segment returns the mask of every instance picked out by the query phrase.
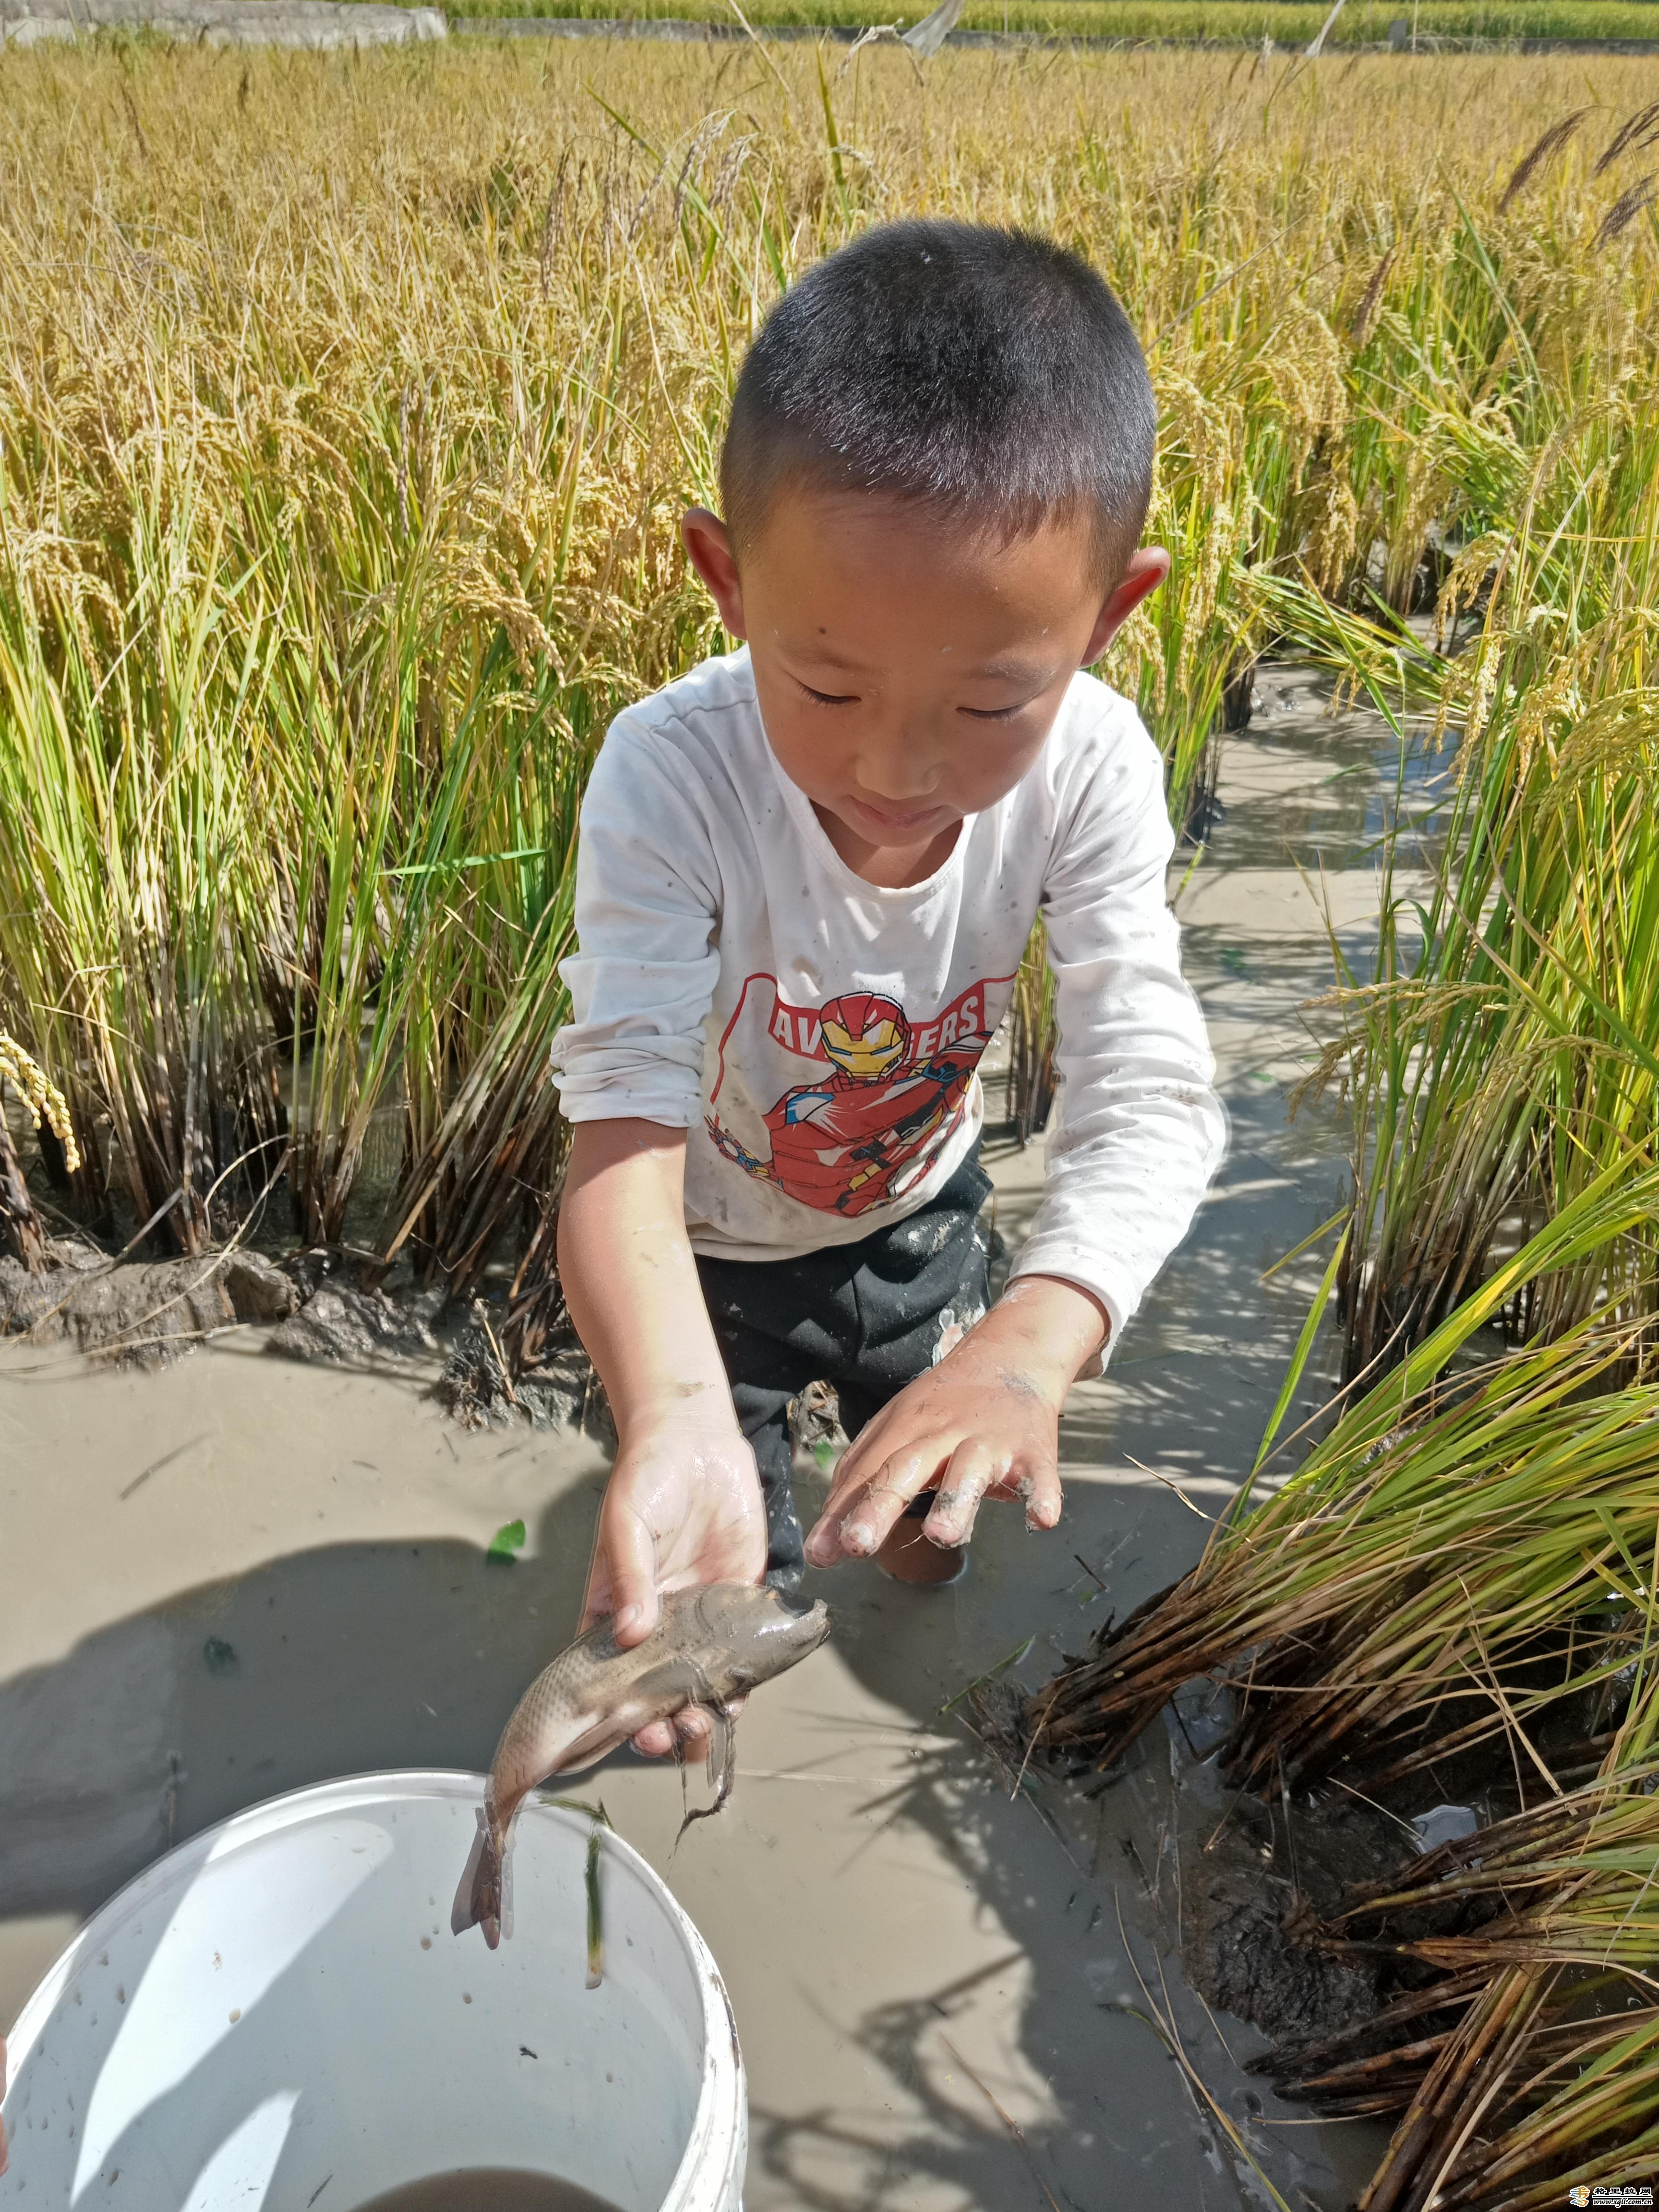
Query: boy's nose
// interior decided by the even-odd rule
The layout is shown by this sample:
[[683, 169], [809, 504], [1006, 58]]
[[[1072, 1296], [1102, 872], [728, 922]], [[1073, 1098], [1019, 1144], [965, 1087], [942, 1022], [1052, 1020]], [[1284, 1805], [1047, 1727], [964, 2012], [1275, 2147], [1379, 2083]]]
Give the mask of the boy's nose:
[[932, 808], [934, 794], [931, 790], [876, 791], [861, 783], [859, 794], [867, 805], [880, 812], [897, 817], [925, 813]]
[[861, 793], [874, 805], [898, 810], [932, 799], [936, 795], [940, 779], [940, 769], [926, 750], [915, 744], [900, 745], [878, 757], [867, 757], [856, 763], [855, 772]]

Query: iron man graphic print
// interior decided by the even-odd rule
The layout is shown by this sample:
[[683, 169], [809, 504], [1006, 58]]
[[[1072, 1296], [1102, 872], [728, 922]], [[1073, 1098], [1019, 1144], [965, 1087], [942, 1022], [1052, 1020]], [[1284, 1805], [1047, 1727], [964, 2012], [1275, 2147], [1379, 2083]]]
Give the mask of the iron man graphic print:
[[[894, 998], [867, 990], [843, 993], [811, 1009], [787, 1003], [769, 975], [750, 975], [720, 1044], [720, 1062], [705, 1121], [712, 1140], [726, 1157], [805, 1206], [852, 1218], [902, 1197], [946, 1142], [958, 1122], [981, 1056], [988, 1042], [984, 984], [974, 984], [924, 1023]], [[764, 1020], [768, 1043], [804, 1062], [802, 1075], [758, 1114], [759, 1127], [739, 1132], [721, 1117], [720, 1107], [732, 1060], [760, 1060], [742, 1051], [744, 1030]]]

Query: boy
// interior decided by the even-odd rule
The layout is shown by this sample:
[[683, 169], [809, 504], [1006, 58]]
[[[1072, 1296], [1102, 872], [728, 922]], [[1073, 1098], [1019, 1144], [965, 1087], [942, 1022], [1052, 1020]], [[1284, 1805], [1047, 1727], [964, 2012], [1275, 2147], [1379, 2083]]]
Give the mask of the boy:
[[[683, 524], [687, 550], [732, 635], [748, 641], [621, 715], [606, 737], [583, 806], [570, 1019], [553, 1052], [574, 1139], [558, 1240], [568, 1307], [609, 1394], [620, 1443], [601, 1511], [585, 1620], [611, 1612], [624, 1645], [650, 1632], [660, 1591], [708, 1580], [798, 1580], [803, 1566], [869, 1555], [902, 1581], [951, 1579], [984, 1497], [1020, 1498], [1030, 1528], [1058, 1521], [1057, 1420], [1066, 1389], [1100, 1360], [1189, 1222], [1224, 1139], [1200, 1015], [1182, 980], [1164, 881], [1172, 848], [1158, 757], [1129, 704], [1082, 673], [1169, 570], [1166, 553], [1137, 547], [1149, 500], [1156, 419], [1144, 361], [1118, 302], [1083, 262], [1035, 236], [914, 221], [872, 231], [815, 269], [774, 310], [742, 369], [721, 461], [723, 519], [695, 508]], [[1057, 979], [1061, 1106], [1042, 1206], [1005, 1295], [988, 1312], [977, 1061], [1000, 1020], [1039, 909]], [[827, 1509], [804, 1541], [790, 1494], [787, 1402], [812, 1379], [835, 1383], [849, 1436]], [[666, 1723], [638, 1739], [643, 1751], [672, 1747]]]

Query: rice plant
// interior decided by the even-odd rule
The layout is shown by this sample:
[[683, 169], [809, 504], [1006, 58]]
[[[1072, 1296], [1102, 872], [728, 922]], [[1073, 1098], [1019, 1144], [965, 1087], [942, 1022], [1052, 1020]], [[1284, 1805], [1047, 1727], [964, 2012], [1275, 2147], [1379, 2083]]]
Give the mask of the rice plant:
[[[1026, 1703], [1033, 1742], [1074, 1765], [1108, 1765], [1186, 1680], [1209, 1672], [1231, 1687], [1237, 1715], [1220, 1755], [1228, 1780], [1273, 1797], [1334, 1781], [1351, 1803], [1485, 1749], [1510, 1762], [1522, 1811], [1360, 1887], [1322, 1930], [1322, 1942], [1399, 1962], [1401, 1995], [1345, 2034], [1279, 2051], [1266, 2064], [1282, 2088], [1334, 2117], [1399, 2116], [1389, 2149], [1361, 2203], [1364, 2212], [1426, 2212], [1430, 2205], [1541, 2208], [1587, 2169], [1605, 2181], [1638, 2177], [1659, 2142], [1659, 2014], [1651, 2003], [1659, 1852], [1655, 1628], [1659, 1569], [1659, 1382], [1653, 1380], [1650, 1285], [1615, 1270], [1633, 1228], [1651, 1224], [1659, 1176], [1615, 1163], [1396, 1368], [1350, 1407], [1281, 1489], [1222, 1520], [1197, 1570], [1146, 1606]], [[1523, 1285], [1592, 1273], [1603, 1281], [1602, 1304], [1569, 1333], [1504, 1352], [1489, 1325]]]
[[[1296, 1473], [1258, 1501], [1247, 1488], [1218, 1523], [1200, 1563], [1183, 1580], [1097, 1637], [1095, 1650], [1027, 1700], [1025, 1717], [1036, 1747], [1079, 1767], [1112, 1765], [1184, 1681], [1207, 1673], [1229, 1681], [1240, 1711], [1222, 1757], [1230, 1778], [1268, 1794], [1337, 1771], [1372, 1789], [1431, 1759], [1498, 1738], [1559, 1700], [1601, 1692], [1604, 1706], [1618, 1705], [1659, 1536], [1659, 1384], [1650, 1378], [1652, 1330], [1645, 1280], [1632, 1270], [1609, 1282], [1659, 1220], [1659, 1170], [1607, 1174], [1549, 1222], [1401, 1364], [1345, 1410]], [[1569, 1335], [1504, 1357], [1489, 1324], [1523, 1288], [1589, 1279], [1604, 1285], [1603, 1303]]]
[[[199, 1249], [247, 1214], [382, 1266], [403, 1254], [459, 1292], [520, 1267], [556, 1189], [562, 1144], [544, 1067], [569, 930], [570, 852], [585, 767], [611, 714], [720, 642], [675, 535], [682, 506], [712, 495], [725, 402], [749, 334], [793, 272], [871, 220], [917, 208], [1037, 224], [1087, 252], [1127, 299], [1147, 346], [1164, 416], [1153, 529], [1177, 555], [1172, 585], [1120, 639], [1105, 672], [1139, 700], [1165, 753], [1176, 821], [1201, 801], [1222, 731], [1279, 617], [1268, 586], [1306, 570], [1336, 599], [1413, 576], [1468, 450], [1522, 478], [1547, 416], [1644, 343], [1654, 288], [1638, 223], [1597, 252], [1595, 239], [1639, 174], [1646, 64], [1585, 64], [1604, 114], [1502, 204], [1536, 137], [1544, 69], [1445, 61], [1431, 82], [1360, 59], [1347, 75], [1224, 58], [950, 55], [921, 75], [898, 52], [735, 46], [693, 52], [480, 47], [304, 61], [169, 50], [6, 52], [0, 321], [0, 1018], [64, 1088], [75, 1152], [40, 1138], [57, 1206], [87, 1224]], [[1033, 975], [1028, 1116], [1041, 1119], [1047, 988]]]
[[[1659, 520], [1654, 504], [1656, 420], [1644, 401], [1601, 400], [1561, 421], [1513, 489], [1508, 511], [1459, 554], [1443, 592], [1442, 623], [1455, 621], [1461, 595], [1478, 591], [1483, 602], [1476, 635], [1440, 680], [1439, 719], [1462, 726], [1449, 798], [1434, 823], [1430, 895], [1387, 881], [1375, 980], [1348, 978], [1323, 1076], [1340, 1071], [1354, 1105], [1355, 1216], [1343, 1274], [1346, 1376], [1366, 1373], [1426, 1334], [1505, 1248], [1645, 1137], [1651, 1126], [1659, 1048], [1653, 822], [1659, 694], [1650, 681], [1652, 588]], [[1340, 641], [1369, 682], [1402, 668], [1394, 641], [1344, 623]], [[1516, 1336], [1568, 1328], [1584, 1309], [1529, 1299], [1509, 1316]], [[1410, 675], [1421, 692], [1427, 657], [1419, 653]]]
[[[1654, 1375], [1654, 1092], [1659, 1024], [1651, 984], [1653, 436], [1648, 339], [1617, 310], [1577, 325], [1589, 298], [1613, 299], [1594, 252], [1543, 274], [1538, 244], [1502, 236], [1501, 218], [1559, 179], [1583, 118], [1534, 137], [1479, 222], [1460, 195], [1449, 256], [1408, 235], [1390, 244], [1350, 330], [1377, 381], [1360, 392], [1327, 501], [1339, 547], [1370, 548], [1340, 574], [1316, 536], [1255, 589], [1280, 629], [1341, 670], [1395, 720], [1401, 745], [1443, 746], [1444, 800], [1384, 845], [1382, 928], [1372, 975], [1340, 967], [1336, 1030], [1314, 1080], [1342, 1082], [1354, 1113], [1354, 1200], [1245, 1493], [1223, 1517], [1200, 1564], [1027, 1703], [1034, 1742], [1079, 1767], [1109, 1765], [1187, 1678], [1218, 1675], [1237, 1700], [1222, 1762], [1230, 1781], [1273, 1796], [1330, 1779], [1371, 1794], [1480, 1750], [1512, 1759], [1522, 1814], [1360, 1894], [1327, 1938], [1409, 1959], [1416, 1977], [1379, 2018], [1281, 2069], [1326, 2112], [1401, 2117], [1364, 2210], [1545, 2204], [1585, 2170], [1612, 2182], [1641, 2174], [1659, 2136], [1659, 2073], [1649, 1980], [1659, 1945], [1648, 1906], [1659, 1835], [1651, 1806], [1653, 1589], [1659, 1558], [1659, 1382]], [[1294, 1474], [1275, 1477], [1273, 1449], [1333, 1288], [1340, 1292], [1345, 1358], [1336, 1417]], [[1438, 588], [1435, 638], [1403, 628], [1426, 574]], [[1595, 160], [1612, 165], [1644, 123], [1611, 129]], [[1412, 316], [1393, 287], [1410, 255]]]

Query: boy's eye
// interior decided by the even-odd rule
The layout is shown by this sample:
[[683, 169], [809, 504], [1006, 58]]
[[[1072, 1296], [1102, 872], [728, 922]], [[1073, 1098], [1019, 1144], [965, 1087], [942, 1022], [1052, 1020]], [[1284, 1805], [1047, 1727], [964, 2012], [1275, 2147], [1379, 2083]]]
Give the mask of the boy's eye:
[[800, 687], [809, 699], [820, 705], [833, 707], [846, 704], [856, 703], [856, 695], [834, 695], [823, 692], [802, 682]]
[[965, 707], [958, 710], [970, 718], [992, 721], [1006, 721], [1012, 719], [1024, 711], [1029, 702], [1022, 702], [1014, 705], [996, 709], [976, 709]]

